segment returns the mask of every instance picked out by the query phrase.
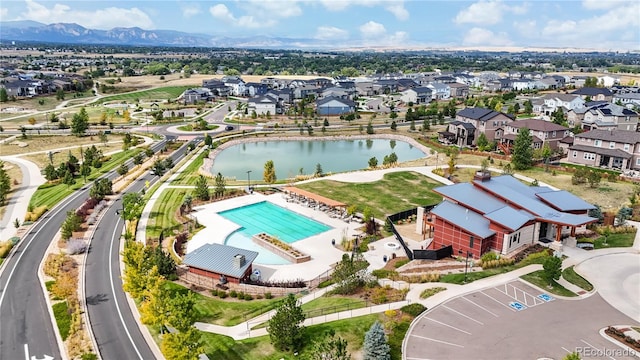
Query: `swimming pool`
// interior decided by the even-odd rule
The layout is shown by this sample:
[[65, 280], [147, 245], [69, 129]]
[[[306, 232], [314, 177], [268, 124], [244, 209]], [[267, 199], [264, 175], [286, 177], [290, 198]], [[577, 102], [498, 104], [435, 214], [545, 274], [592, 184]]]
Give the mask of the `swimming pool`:
[[329, 226], [266, 201], [257, 203], [219, 212], [219, 215], [241, 226], [242, 227], [227, 237], [225, 244], [258, 252], [259, 254], [255, 261], [261, 264], [289, 264], [289, 262], [254, 243], [251, 239], [253, 235], [263, 232], [276, 237], [287, 244], [330, 230]]

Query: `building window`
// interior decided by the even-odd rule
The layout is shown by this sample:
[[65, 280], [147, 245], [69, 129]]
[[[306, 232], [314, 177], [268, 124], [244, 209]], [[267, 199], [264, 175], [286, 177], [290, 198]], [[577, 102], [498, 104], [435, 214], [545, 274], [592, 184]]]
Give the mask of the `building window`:
[[552, 137], [554, 137], [555, 139], [556, 135], [556, 131], [553, 131], [552, 133]]
[[637, 158], [636, 161], [636, 165], [640, 165], [640, 158]]
[[595, 160], [596, 156], [594, 153], [584, 153], [583, 159], [584, 158], [586, 160]]
[[577, 151], [573, 151], [573, 155], [572, 153], [573, 158], [576, 158], [577, 156]]
[[601, 140], [595, 140], [594, 145], [595, 146], [600, 147], [601, 145]]
[[610, 142], [609, 145], [609, 149], [613, 149], [615, 148], [615, 144], [617, 143], [613, 142]]
[[624, 151], [629, 151], [630, 148], [630, 144], [624, 144]]

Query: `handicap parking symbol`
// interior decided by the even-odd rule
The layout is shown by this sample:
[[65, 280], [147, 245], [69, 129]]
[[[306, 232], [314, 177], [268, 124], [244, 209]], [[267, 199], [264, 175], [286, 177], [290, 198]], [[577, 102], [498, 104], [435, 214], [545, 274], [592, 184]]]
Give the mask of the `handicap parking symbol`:
[[545, 293], [538, 295], [537, 297], [546, 302], [549, 302], [555, 300], [554, 298], [547, 294], [543, 294]]
[[526, 309], [526, 306], [518, 302], [512, 302], [508, 304], [510, 305], [509, 306], [516, 310], [516, 311], [520, 311]]

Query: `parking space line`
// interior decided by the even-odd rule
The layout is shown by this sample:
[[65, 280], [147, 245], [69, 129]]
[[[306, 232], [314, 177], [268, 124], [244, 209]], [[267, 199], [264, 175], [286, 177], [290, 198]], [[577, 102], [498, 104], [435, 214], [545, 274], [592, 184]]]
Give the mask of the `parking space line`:
[[[536, 306], [545, 303], [536, 297], [522, 289], [519, 288], [507, 282], [504, 286], [504, 290], [498, 287], [495, 287], [496, 290], [510, 297], [519, 302], [523, 303], [525, 306], [530, 307]], [[533, 304], [529, 303], [529, 299], [533, 301]], [[522, 300], [519, 296], [520, 292], [522, 295]], [[513, 295], [511, 295], [511, 290], [513, 290]]]
[[[583, 343], [589, 346], [590, 348], [594, 349], [598, 349], [597, 347], [589, 343], [583, 339], [580, 339]], [[617, 360], [616, 359], [608, 355], [607, 356], [607, 357], [613, 360]]]
[[483, 323], [477, 320], [470, 317], [469, 316], [459, 312], [445, 305], [443, 305], [441, 306], [449, 310], [471, 320], [481, 325], [485, 325]]
[[480, 291], [480, 293], [481, 293], [489, 298], [502, 305], [510, 310], [515, 312], [516, 310], [512, 308], [506, 304], [485, 293], [484, 291]]
[[412, 334], [411, 336], [435, 342], [444, 344], [461, 348], [465, 348], [463, 347], [465, 346], [457, 344], [444, 341], [430, 338]]
[[498, 315], [485, 308], [474, 302], [465, 297], [463, 297], [461, 298], [467, 301], [481, 309], [489, 313], [495, 317], [499, 317]]
[[439, 324], [453, 329], [466, 334], [471, 335], [472, 335], [471, 333], [458, 328], [453, 326], [439, 321], [431, 318], [425, 317], [425, 319], [426, 319]]
[[560, 347], [568, 353], [573, 353], [573, 352], [569, 350], [564, 347]]

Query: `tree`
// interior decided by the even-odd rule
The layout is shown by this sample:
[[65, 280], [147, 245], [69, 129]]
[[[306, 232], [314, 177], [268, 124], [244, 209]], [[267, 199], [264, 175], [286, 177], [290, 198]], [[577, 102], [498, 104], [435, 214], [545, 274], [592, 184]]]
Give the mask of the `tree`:
[[562, 258], [555, 256], [551, 256], [544, 260], [543, 267], [543, 274], [544, 278], [548, 281], [550, 287], [553, 284], [554, 280], [558, 280], [560, 278], [562, 270], [561, 271], [562, 263]]
[[276, 180], [276, 175], [273, 160], [269, 160], [265, 163], [264, 167], [263, 176], [263, 180], [268, 184], [273, 184]]
[[316, 165], [316, 169], [314, 175], [317, 177], [323, 176], [323, 171], [322, 167], [320, 163], [317, 163]]
[[332, 274], [332, 279], [336, 285], [335, 292], [339, 294], [353, 294], [364, 282], [364, 278], [366, 274], [366, 270], [369, 264], [364, 258], [361, 253], [356, 251], [350, 255], [346, 253], [342, 255], [342, 259], [336, 266]]
[[167, 320], [168, 325], [176, 329], [181, 332], [185, 332], [189, 330], [195, 322], [199, 314], [194, 307], [197, 301], [196, 294], [190, 291], [182, 294], [173, 294], [168, 305], [168, 310], [169, 314]]
[[80, 230], [82, 222], [82, 218], [77, 215], [75, 211], [68, 211], [67, 216], [63, 222], [60, 229], [62, 239], [65, 241], [69, 240], [74, 232]]
[[524, 104], [524, 112], [527, 114], [531, 114], [533, 110], [533, 106], [531, 100], [526, 100]]
[[196, 179], [195, 185], [194, 196], [198, 199], [202, 201], [207, 201], [210, 199], [209, 188], [206, 177], [202, 175], [198, 175], [200, 176]]
[[129, 170], [128, 166], [124, 163], [118, 167], [117, 172], [120, 176], [123, 176], [127, 174]]
[[450, 176], [451, 175], [455, 172], [457, 163], [458, 150], [454, 148], [453, 148], [449, 150], [448, 171]]
[[216, 175], [215, 180], [215, 188], [214, 193], [216, 197], [223, 197], [226, 190], [226, 180], [223, 175], [220, 172]]
[[347, 350], [347, 341], [335, 335], [335, 333], [332, 329], [324, 333], [323, 337], [317, 338], [314, 342], [310, 351], [306, 356], [305, 359], [310, 360], [315, 360], [319, 359], [324, 360], [350, 360], [351, 356]]
[[133, 163], [136, 165], [141, 165], [144, 161], [144, 155], [141, 153], [139, 153], [135, 155], [133, 159]]
[[211, 147], [213, 142], [213, 140], [211, 136], [207, 133], [205, 136], [204, 140], [204, 144], [208, 147]]
[[481, 151], [485, 151], [487, 148], [489, 144], [488, 138], [486, 136], [484, 132], [481, 132], [477, 140], [477, 145], [479, 150]]
[[392, 131], [396, 131], [397, 129], [397, 125], [395, 121], [392, 121], [390, 127], [390, 128]]
[[5, 88], [3, 87], [1, 88], [0, 89], [0, 102], [7, 102], [9, 99], [8, 94]]
[[124, 220], [131, 220], [135, 219], [140, 218], [144, 205], [144, 200], [141, 194], [137, 192], [126, 193], [122, 198], [122, 204], [123, 208], [122, 212], [122, 216]]
[[67, 169], [64, 173], [62, 177], [63, 178], [62, 183], [70, 186], [75, 184], [76, 182], [73, 176], [72, 172]]
[[6, 200], [6, 198], [11, 188], [11, 182], [6, 170], [4, 167], [4, 162], [0, 161], [0, 204], [4, 204]]
[[382, 325], [380, 322], [376, 321], [365, 334], [365, 337], [363, 345], [363, 360], [391, 360], [390, 351], [390, 347], [387, 342], [386, 336]]
[[165, 279], [158, 272], [157, 266], [153, 265], [147, 274], [141, 275], [146, 278], [145, 280], [145, 288], [143, 292], [143, 300], [140, 306], [140, 319], [143, 324], [155, 326], [160, 328], [160, 332], [163, 333], [164, 326], [167, 324], [168, 314], [169, 293], [165, 286]]
[[370, 121], [367, 126], [366, 131], [366, 133], [370, 135], [373, 134], [374, 134], [374, 129], [371, 121]]
[[416, 129], [415, 124], [415, 120], [412, 119], [410, 125], [410, 129], [411, 131], [415, 131]]
[[512, 153], [512, 157], [511, 162], [513, 165], [515, 170], [524, 170], [530, 168], [532, 165], [533, 158], [532, 137], [528, 128], [525, 127], [520, 129], [515, 139]]
[[48, 181], [52, 181], [59, 178], [58, 177], [55, 167], [51, 164], [48, 164], [44, 169], [43, 171], [45, 179]]
[[183, 332], [164, 334], [160, 347], [163, 354], [167, 360], [190, 360], [197, 359], [200, 354], [204, 353], [204, 349], [199, 331], [194, 328], [189, 328], [187, 331]]
[[275, 348], [281, 351], [294, 351], [299, 349], [302, 344], [304, 329], [303, 323], [305, 319], [305, 315], [298, 301], [294, 295], [290, 293], [277, 308], [275, 313], [268, 322], [267, 331], [268, 332], [272, 343]]
[[83, 106], [79, 112], [73, 115], [71, 126], [71, 133], [79, 137], [84, 135], [87, 130], [89, 126], [89, 117], [85, 108]]
[[99, 201], [103, 199], [107, 195], [113, 194], [112, 187], [112, 181], [107, 178], [103, 178], [96, 181], [90, 191], [90, 197], [95, 199]]
[[376, 157], [371, 157], [368, 162], [368, 166], [371, 168], [373, 168], [377, 167], [378, 163], [378, 161]]
[[391, 119], [395, 119], [399, 116], [398, 115], [397, 113], [392, 111], [389, 116]]
[[600, 183], [602, 178], [602, 174], [599, 172], [591, 170], [588, 174], [587, 176], [587, 180], [591, 188], [597, 188]]
[[122, 257], [125, 266], [123, 278], [123, 289], [129, 293], [134, 299], [141, 299], [143, 296], [147, 287], [147, 276], [153, 264], [149, 260], [149, 255], [147, 251], [145, 251], [144, 245], [135, 241], [126, 241]]

